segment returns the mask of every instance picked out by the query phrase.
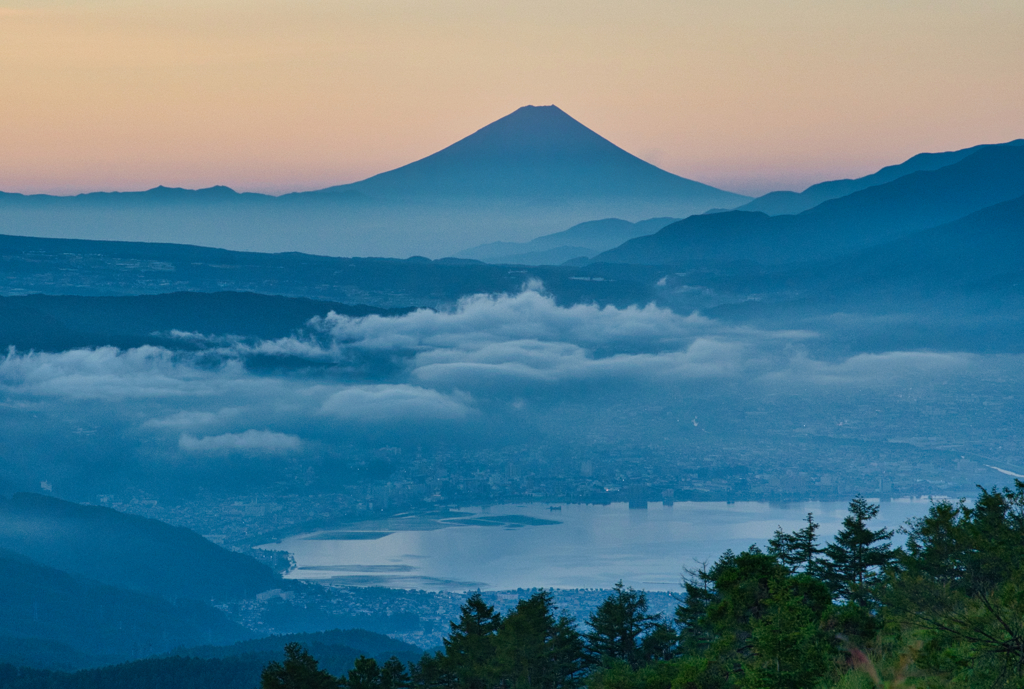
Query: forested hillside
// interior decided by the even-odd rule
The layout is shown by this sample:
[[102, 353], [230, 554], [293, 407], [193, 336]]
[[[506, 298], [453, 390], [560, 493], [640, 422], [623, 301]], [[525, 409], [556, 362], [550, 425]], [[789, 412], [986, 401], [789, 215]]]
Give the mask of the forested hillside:
[[334, 630], [329, 632], [275, 636], [224, 646], [213, 646], [190, 649], [180, 649], [171, 655], [71, 673], [35, 670], [0, 664], [0, 689], [143, 689], [253, 689], [259, 682], [260, 674], [264, 667], [285, 657], [284, 648], [290, 644], [299, 644], [313, 654], [324, 671], [341, 675], [352, 669], [359, 657], [384, 664], [390, 660], [402, 667], [402, 662], [415, 661], [423, 650], [387, 637], [362, 630]]

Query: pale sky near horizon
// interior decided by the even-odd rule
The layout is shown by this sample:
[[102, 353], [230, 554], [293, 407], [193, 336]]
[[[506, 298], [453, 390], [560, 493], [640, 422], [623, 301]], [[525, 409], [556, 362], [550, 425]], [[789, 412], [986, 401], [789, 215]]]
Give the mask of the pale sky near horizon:
[[799, 189], [819, 180], [863, 175], [922, 151], [939, 151], [1024, 137], [1024, 2], [1017, 0], [652, 0], [631, 3], [607, 0], [205, 0], [0, 0], [0, 191], [71, 193], [83, 191], [146, 189], [160, 184], [193, 188], [224, 184], [237, 189], [280, 193], [354, 181], [426, 156], [525, 104], [554, 104], [621, 147], [671, 172], [734, 191], [756, 195], [777, 188]]

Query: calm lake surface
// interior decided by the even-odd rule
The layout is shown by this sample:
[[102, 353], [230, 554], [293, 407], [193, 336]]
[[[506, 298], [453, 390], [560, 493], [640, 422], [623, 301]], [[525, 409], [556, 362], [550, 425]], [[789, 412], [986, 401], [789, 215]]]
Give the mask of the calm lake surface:
[[[763, 545], [779, 525], [787, 532], [801, 529], [806, 512], [813, 512], [823, 540], [831, 538], [839, 529], [849, 503], [844, 501], [777, 504], [750, 502], [679, 502], [672, 505], [650, 503], [648, 509], [629, 509], [625, 502], [608, 505], [570, 505], [522, 504], [463, 509], [456, 513], [351, 524], [333, 531], [299, 535], [265, 547], [290, 551], [299, 566], [288, 576], [303, 579], [331, 579], [340, 584], [440, 591], [499, 590], [535, 587], [564, 588], [608, 588], [621, 579], [628, 585], [647, 590], [678, 591], [682, 570], [704, 560], [712, 561], [727, 549], [741, 551], [753, 543]], [[922, 498], [884, 501], [874, 527], [895, 527], [926, 513], [931, 501]]]

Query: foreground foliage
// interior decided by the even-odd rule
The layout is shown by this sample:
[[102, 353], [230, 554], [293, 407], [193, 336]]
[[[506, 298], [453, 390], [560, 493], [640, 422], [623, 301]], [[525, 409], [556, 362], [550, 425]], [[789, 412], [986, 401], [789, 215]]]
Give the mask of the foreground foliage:
[[520, 602], [504, 616], [486, 604], [479, 593], [469, 596], [442, 649], [405, 668], [397, 659], [380, 666], [373, 659], [361, 658], [347, 676], [335, 679], [315, 669], [315, 661], [290, 646], [286, 663], [269, 665], [262, 680], [264, 689], [335, 686], [350, 689], [641, 689], [799, 689], [901, 687], [1024, 688], [1024, 484], [1018, 481], [1013, 489], [982, 490], [972, 506], [965, 501], [935, 503], [927, 515], [905, 526], [906, 546], [893, 549], [891, 530], [870, 528], [880, 508], [859, 497], [853, 500], [840, 532], [827, 544], [819, 544], [814, 516], [807, 516], [806, 526], [791, 535], [778, 530], [764, 551], [754, 545], [741, 553], [726, 552], [717, 561], [686, 573], [685, 592], [671, 622], [649, 612], [645, 594], [619, 584], [580, 629], [573, 619], [558, 614], [551, 593], [543, 590]]

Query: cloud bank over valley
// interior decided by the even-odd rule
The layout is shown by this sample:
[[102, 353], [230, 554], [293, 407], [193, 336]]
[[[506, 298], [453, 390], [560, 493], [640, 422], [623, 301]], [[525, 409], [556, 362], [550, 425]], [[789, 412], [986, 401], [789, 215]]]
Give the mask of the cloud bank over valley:
[[289, 337], [270, 340], [189, 336], [189, 350], [147, 346], [123, 350], [111, 347], [48, 353], [10, 350], [0, 363], [0, 398], [5, 408], [3, 435], [11, 459], [0, 481], [8, 488], [22, 488], [46, 481], [64, 491], [92, 490], [93, 477], [113, 475], [126, 482], [164, 480], [173, 487], [194, 478], [214, 490], [225, 474], [235, 487], [250, 480], [311, 471], [326, 481], [348, 481], [385, 446], [412, 456], [453, 455], [509, 463], [508, 452], [530, 441], [543, 462], [572, 464], [588, 453], [636, 443], [697, 462], [717, 444], [770, 446], [810, 427], [841, 424], [869, 407], [888, 410], [860, 423], [859, 437], [883, 441], [907, 435], [928, 401], [956, 389], [970, 396], [972, 386], [1013, 385], [1022, 370], [1020, 356], [914, 351], [822, 358], [807, 351], [818, 333], [734, 326], [696, 314], [682, 315], [654, 305], [622, 308], [587, 305], [560, 306], [535, 283], [517, 294], [470, 296], [449, 310], [419, 310], [397, 317], [320, 316]]

